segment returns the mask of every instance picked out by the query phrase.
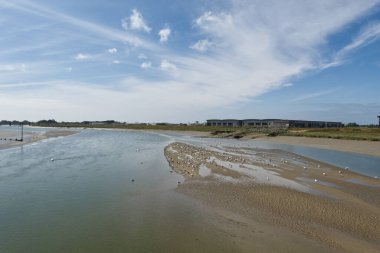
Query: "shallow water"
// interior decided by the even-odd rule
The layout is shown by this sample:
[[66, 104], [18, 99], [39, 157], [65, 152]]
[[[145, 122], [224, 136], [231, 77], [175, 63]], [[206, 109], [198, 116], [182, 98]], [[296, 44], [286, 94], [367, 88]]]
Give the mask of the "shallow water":
[[[218, 146], [220, 141], [224, 145], [242, 145], [243, 142], [236, 141], [192, 138], [187, 136], [154, 134], [146, 132], [93, 130], [83, 130], [78, 134], [63, 138], [53, 138], [15, 148], [0, 151], [0, 252], [166, 252], [239, 252], [244, 251], [235, 241], [235, 237], [216, 227], [213, 215], [197, 202], [175, 191], [178, 181], [184, 181], [181, 176], [171, 172], [163, 153], [164, 147], [171, 141], [184, 140], [202, 145], [210, 144]], [[34, 129], [34, 131], [44, 131], [47, 129]], [[347, 166], [354, 168], [348, 161]]]
[[[0, 151], [0, 252], [193, 252], [197, 249], [206, 247], [215, 252], [233, 246], [218, 239], [211, 226], [204, 225], [202, 207], [173, 190], [177, 187], [177, 181], [183, 180], [181, 176], [171, 173], [163, 153], [163, 148], [170, 139], [154, 134], [119, 131], [106, 131], [84, 130], [80, 134], [64, 138], [51, 139], [32, 145]], [[186, 231], [186, 236], [181, 236]]]

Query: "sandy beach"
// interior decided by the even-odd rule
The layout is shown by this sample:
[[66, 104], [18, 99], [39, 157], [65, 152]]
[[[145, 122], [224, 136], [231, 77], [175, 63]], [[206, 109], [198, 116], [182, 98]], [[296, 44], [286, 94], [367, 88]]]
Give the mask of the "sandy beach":
[[257, 140], [262, 140], [275, 143], [292, 144], [325, 149], [329, 149], [347, 152], [350, 152], [362, 154], [376, 156], [380, 156], [380, 142], [378, 141], [351, 140], [334, 139], [324, 138], [299, 137], [290, 136], [279, 136], [275, 137], [262, 137]]
[[[208, 207], [221, 217], [220, 224], [225, 224], [226, 219], [231, 221], [231, 229], [236, 232], [235, 236], [240, 239], [242, 244], [247, 244], [251, 237], [257, 239], [258, 235], [252, 232], [265, 228], [267, 233], [272, 233], [276, 230], [277, 240], [285, 239], [290, 235], [300, 241], [301, 248], [293, 251], [306, 252], [370, 252], [380, 252], [380, 200], [379, 196], [380, 188], [380, 180], [355, 173], [346, 168], [340, 168], [288, 152], [280, 150], [269, 150], [253, 148], [240, 148], [215, 146], [201, 147], [178, 142], [168, 145], [165, 149], [165, 155], [172, 169], [185, 177], [184, 182], [179, 182], [177, 191], [198, 200]], [[266, 248], [264, 252], [277, 252], [272, 248]], [[243, 229], [241, 223], [245, 224]]]
[[60, 137], [67, 136], [77, 133], [77, 131], [63, 130], [49, 130], [42, 132], [25, 131], [24, 133], [24, 137], [22, 142], [17, 140], [21, 139], [20, 134], [18, 131], [14, 131], [4, 130], [0, 129], [0, 149], [4, 149], [21, 146], [27, 144], [39, 141], [44, 139]]

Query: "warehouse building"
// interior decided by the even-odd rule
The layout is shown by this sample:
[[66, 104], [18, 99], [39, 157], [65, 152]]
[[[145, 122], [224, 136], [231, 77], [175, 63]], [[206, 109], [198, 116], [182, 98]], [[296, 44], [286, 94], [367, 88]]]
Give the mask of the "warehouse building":
[[341, 122], [319, 121], [292, 120], [276, 119], [246, 119], [242, 120], [232, 119], [211, 119], [207, 121], [207, 126], [215, 126], [234, 127], [238, 127], [242, 126], [249, 127], [282, 127], [303, 128], [336, 128], [345, 126]]

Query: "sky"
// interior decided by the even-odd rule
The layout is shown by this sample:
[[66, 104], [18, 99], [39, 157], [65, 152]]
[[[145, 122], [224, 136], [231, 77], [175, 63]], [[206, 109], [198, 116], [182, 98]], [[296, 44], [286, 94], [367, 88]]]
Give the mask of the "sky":
[[338, 121], [365, 124], [376, 124], [380, 109], [380, 0], [287, 0], [211, 0], [207, 1], [145, 0], [68, 0], [64, 1], [42, 0], [0, 0], [0, 119], [37, 121], [43, 119], [54, 119], [59, 121], [112, 120], [132, 123], [137, 122], [163, 122], [184, 123], [216, 118], [271, 118]]

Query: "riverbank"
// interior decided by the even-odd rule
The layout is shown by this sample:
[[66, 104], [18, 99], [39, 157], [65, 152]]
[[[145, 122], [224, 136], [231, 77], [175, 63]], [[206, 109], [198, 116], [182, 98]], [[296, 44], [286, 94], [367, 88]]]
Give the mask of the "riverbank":
[[305, 137], [285, 136], [278, 136], [274, 137], [261, 137], [257, 139], [267, 141], [273, 143], [289, 144], [296, 145], [300, 145], [317, 148], [328, 149], [340, 151], [349, 152], [367, 155], [376, 156], [380, 156], [380, 142], [376, 141], [354, 140], [345, 140], [339, 139], [321, 138]]
[[20, 146], [24, 145], [43, 140], [44, 139], [62, 137], [72, 135], [77, 133], [77, 131], [65, 130], [50, 130], [41, 132], [27, 131], [24, 132], [23, 141], [19, 141], [15, 139], [21, 139], [19, 131], [1, 130], [0, 128], [0, 150], [2, 149], [6, 149]]
[[[247, 235], [255, 236], [249, 231], [252, 227], [248, 225], [243, 229], [238, 225], [241, 220], [246, 220], [245, 224], [254, 224], [255, 227], [268, 226], [274, 230], [268, 233], [273, 233], [279, 229], [282, 233], [277, 232], [278, 238], [286, 238], [288, 233], [294, 233], [299, 235], [303, 243], [310, 240], [326, 247], [326, 252], [380, 252], [380, 247], [376, 244], [380, 239], [380, 200], [377, 195], [380, 190], [380, 180], [363, 175], [291, 153], [279, 150], [269, 150], [253, 148], [243, 148], [212, 146], [206, 148], [193, 146], [183, 143], [172, 143], [165, 148], [165, 155], [171, 167], [178, 173], [183, 175], [186, 180], [179, 183], [178, 191], [198, 200], [218, 213], [231, 220], [231, 224], [240, 227], [237, 238], [244, 238], [248, 240]], [[310, 248], [304, 248], [309, 253], [315, 249], [309, 241]], [[276, 252], [265, 248], [265, 252]]]

